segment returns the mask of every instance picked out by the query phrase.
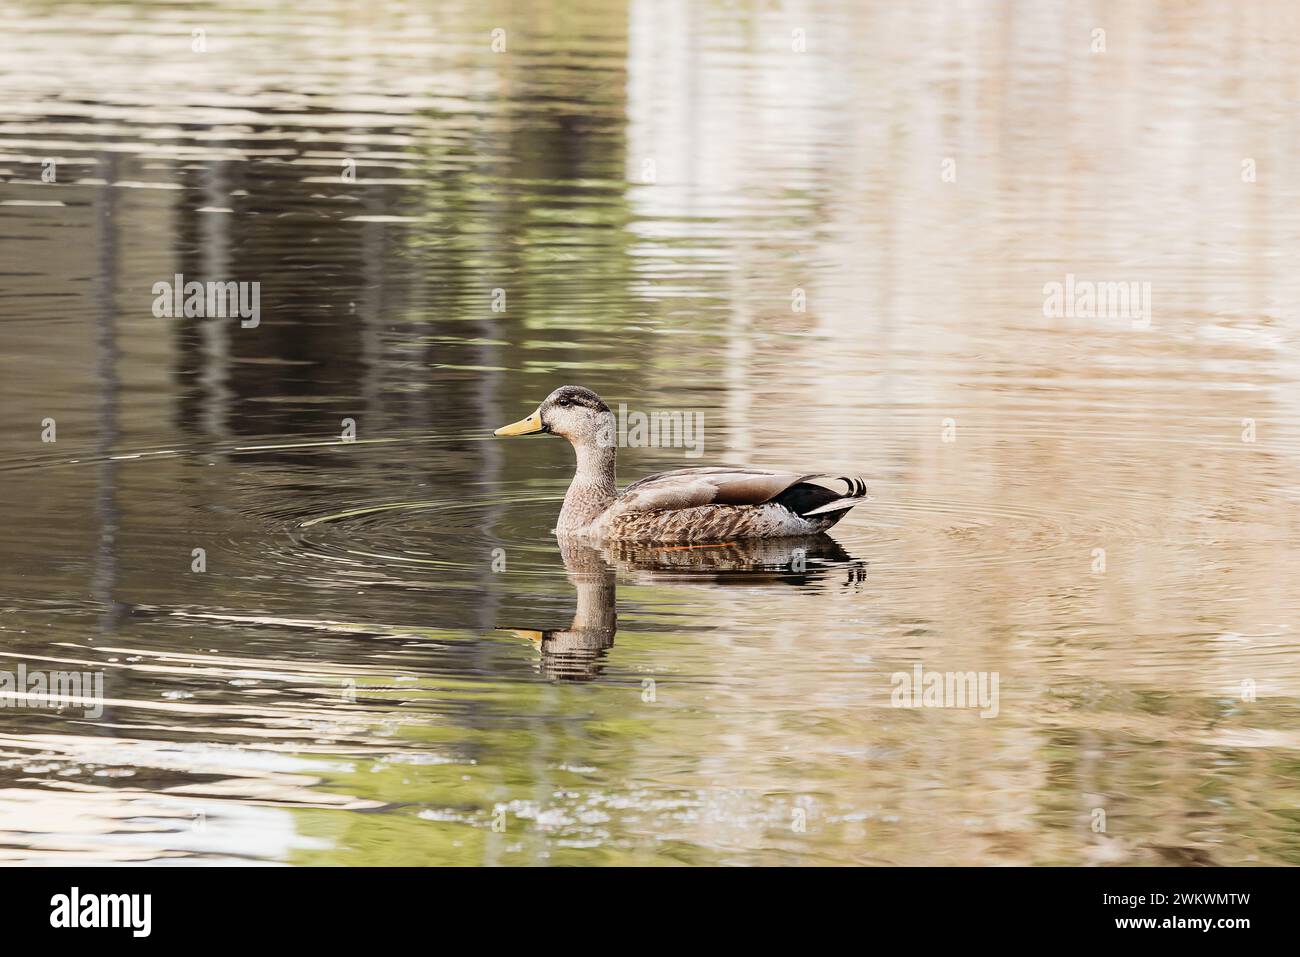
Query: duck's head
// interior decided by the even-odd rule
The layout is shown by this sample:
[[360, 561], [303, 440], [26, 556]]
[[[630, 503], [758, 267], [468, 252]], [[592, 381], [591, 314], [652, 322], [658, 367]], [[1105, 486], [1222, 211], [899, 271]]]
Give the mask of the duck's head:
[[611, 445], [616, 434], [614, 414], [596, 392], [578, 386], [566, 385], [556, 389], [544, 400], [532, 414], [521, 420], [495, 430], [494, 436], [515, 436], [542, 433], [550, 433], [564, 437], [576, 445]]

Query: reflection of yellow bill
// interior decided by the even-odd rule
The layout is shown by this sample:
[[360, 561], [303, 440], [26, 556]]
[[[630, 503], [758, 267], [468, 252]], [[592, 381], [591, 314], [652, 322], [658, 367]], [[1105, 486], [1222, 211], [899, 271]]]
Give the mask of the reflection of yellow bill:
[[531, 434], [540, 432], [544, 429], [539, 412], [534, 412], [529, 416], [519, 421], [502, 427], [495, 430], [494, 435], [501, 436], [515, 436]]
[[529, 641], [536, 645], [540, 645], [544, 637], [543, 631], [512, 629], [508, 629], [511, 634], [515, 636]]

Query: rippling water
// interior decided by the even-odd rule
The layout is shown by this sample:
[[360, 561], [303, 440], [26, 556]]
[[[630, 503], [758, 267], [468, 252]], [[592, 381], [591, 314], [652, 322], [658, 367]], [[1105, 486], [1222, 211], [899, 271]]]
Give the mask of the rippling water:
[[[34, 862], [511, 863], [1299, 863], [1300, 532], [1300, 181], [1295, 174], [1298, 11], [1288, 3], [1127, 4], [593, 3], [5, 3], [0, 44], [0, 668], [101, 672], [104, 707], [0, 707], [0, 859]], [[563, 442], [489, 437], [564, 381], [596, 388], [613, 406], [702, 414], [703, 456], [676, 447], [621, 450], [623, 481], [666, 467], [731, 462], [865, 474], [874, 497], [821, 540], [742, 549], [562, 551], [550, 533], [573, 462]], [[260, 282], [260, 322], [155, 317], [153, 284], [174, 278]], [[998, 711], [892, 707], [893, 676], [916, 668], [997, 675]], [[1044, 285], [1068, 280], [1150, 283], [1150, 320], [1045, 316]]]

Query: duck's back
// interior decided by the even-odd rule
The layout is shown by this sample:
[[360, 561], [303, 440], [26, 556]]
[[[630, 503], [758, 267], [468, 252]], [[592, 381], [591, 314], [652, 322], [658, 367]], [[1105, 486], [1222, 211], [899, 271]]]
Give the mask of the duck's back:
[[[855, 480], [844, 479], [848, 492], [842, 493], [807, 480], [821, 477], [819, 473], [800, 473], [749, 468], [704, 467], [673, 470], [646, 477], [626, 487], [603, 517], [598, 530], [605, 537], [642, 541], [700, 542], [813, 534], [833, 526], [851, 506], [850, 497], [861, 489]], [[812, 510], [830, 508], [838, 501], [846, 501], [844, 508], [809, 516]]]

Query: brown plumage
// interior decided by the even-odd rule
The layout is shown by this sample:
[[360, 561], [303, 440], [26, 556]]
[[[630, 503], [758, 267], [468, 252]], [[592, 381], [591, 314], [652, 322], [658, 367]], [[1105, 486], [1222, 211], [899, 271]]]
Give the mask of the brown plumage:
[[834, 478], [823, 473], [801, 473], [745, 468], [707, 467], [678, 469], [653, 475], [634, 482], [618, 493], [615, 483], [615, 417], [595, 392], [573, 385], [556, 389], [528, 418], [497, 430], [496, 435], [557, 434], [569, 439], [577, 455], [577, 470], [565, 498], [556, 529], [558, 535], [647, 542], [705, 542], [818, 534], [835, 525], [853, 506], [868, 500], [864, 481], [855, 477]]

